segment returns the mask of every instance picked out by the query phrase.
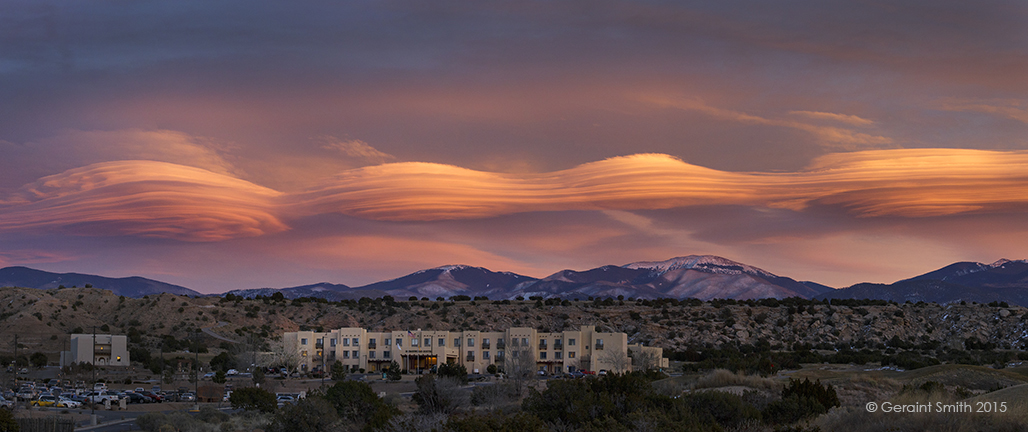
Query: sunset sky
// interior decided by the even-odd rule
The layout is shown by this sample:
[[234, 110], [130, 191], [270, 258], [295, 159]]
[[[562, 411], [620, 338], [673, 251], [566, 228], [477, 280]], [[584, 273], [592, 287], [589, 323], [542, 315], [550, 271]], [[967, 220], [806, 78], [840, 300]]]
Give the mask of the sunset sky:
[[0, 266], [22, 265], [49, 271], [149, 277], [207, 292], [328, 282], [357, 286], [444, 264], [466, 264], [542, 278], [556, 271], [711, 253], [793, 278], [842, 287], [861, 282], [893, 282], [960, 261], [1028, 259], [1028, 3], [1021, 1], [524, 1], [88, 1], [0, 1]]

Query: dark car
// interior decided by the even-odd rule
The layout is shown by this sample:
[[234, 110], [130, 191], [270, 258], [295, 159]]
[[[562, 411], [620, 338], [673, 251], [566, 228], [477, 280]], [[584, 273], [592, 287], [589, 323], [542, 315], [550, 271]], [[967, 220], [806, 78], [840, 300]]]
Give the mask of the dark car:
[[153, 401], [149, 398], [140, 394], [132, 392], [128, 392], [130, 393], [125, 393], [129, 404], [140, 403], [148, 403]]

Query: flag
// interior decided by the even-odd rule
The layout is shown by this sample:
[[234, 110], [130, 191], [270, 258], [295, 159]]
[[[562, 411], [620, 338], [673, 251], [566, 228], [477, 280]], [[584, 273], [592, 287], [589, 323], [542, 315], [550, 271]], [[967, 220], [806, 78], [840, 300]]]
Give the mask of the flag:
[[408, 329], [408, 335], [410, 338], [414, 338], [415, 337], [412, 332], [411, 333]]

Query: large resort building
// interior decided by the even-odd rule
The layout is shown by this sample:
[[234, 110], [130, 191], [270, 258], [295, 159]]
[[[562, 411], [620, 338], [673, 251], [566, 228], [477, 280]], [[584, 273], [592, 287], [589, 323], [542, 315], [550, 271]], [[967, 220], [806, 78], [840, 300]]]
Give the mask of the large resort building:
[[580, 371], [596, 371], [625, 372], [642, 369], [667, 368], [668, 362], [660, 348], [629, 344], [625, 332], [597, 332], [594, 326], [582, 326], [578, 331], [540, 332], [530, 328], [512, 328], [500, 332], [413, 330], [375, 332], [360, 328], [342, 328], [325, 332], [302, 331], [285, 333], [283, 340], [287, 352], [296, 353], [300, 370], [328, 368], [337, 361], [349, 368], [375, 372], [385, 369], [394, 361], [405, 371], [426, 371], [441, 363], [462, 363], [470, 373], [485, 373], [489, 365], [496, 365], [498, 369], [504, 370], [505, 362], [527, 356], [532, 360], [517, 362], [521, 364], [534, 364], [534, 369], [549, 374]]

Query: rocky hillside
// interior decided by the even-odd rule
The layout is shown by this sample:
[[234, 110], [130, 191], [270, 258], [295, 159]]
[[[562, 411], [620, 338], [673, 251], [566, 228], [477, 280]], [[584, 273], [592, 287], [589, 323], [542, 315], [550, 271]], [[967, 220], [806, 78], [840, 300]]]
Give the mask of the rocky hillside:
[[[117, 296], [107, 291], [81, 288], [53, 290], [2, 288], [0, 292], [0, 332], [5, 340], [0, 343], [0, 355], [10, 355], [14, 334], [26, 352], [41, 351], [54, 353], [66, 347], [68, 333], [93, 329], [121, 334], [139, 331], [142, 345], [156, 347], [156, 341], [167, 334], [179, 340], [194, 337], [203, 327], [231, 339], [242, 340], [251, 335], [271, 341], [286, 331], [361, 326], [371, 329], [468, 329], [499, 330], [518, 325], [551, 332], [592, 324], [603, 330], [625, 331], [631, 341], [678, 350], [694, 347], [766, 342], [773, 347], [788, 347], [795, 343], [838, 346], [857, 346], [895, 342], [918, 344], [929, 341], [940, 347], [961, 347], [969, 337], [1002, 348], [1024, 348], [1028, 338], [1027, 309], [999, 304], [891, 304], [852, 306], [829, 305], [805, 300], [717, 301], [583, 300], [467, 301], [457, 302], [368, 300], [338, 302], [204, 297], [196, 298], [166, 294], [135, 299]], [[222, 342], [204, 334], [199, 336], [208, 346], [217, 347]]]

